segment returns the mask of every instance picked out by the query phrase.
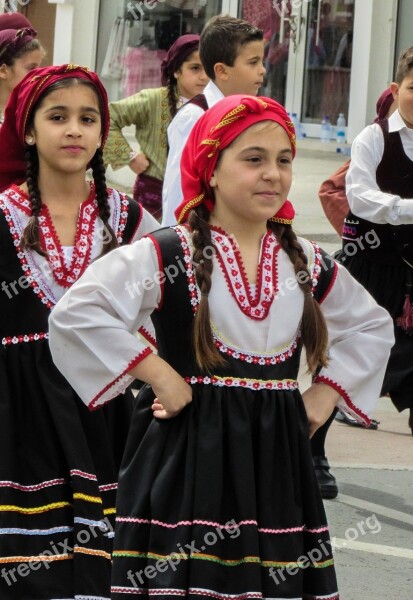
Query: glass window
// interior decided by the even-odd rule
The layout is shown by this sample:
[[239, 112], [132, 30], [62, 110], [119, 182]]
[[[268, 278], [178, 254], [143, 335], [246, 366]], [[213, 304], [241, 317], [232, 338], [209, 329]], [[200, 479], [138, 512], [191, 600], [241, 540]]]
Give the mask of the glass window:
[[302, 121], [309, 123], [319, 123], [325, 114], [329, 117], [334, 124], [342, 112], [347, 120], [348, 112], [351, 66], [352, 62], [352, 50], [354, 15], [354, 5], [353, 0], [310, 0], [308, 8], [306, 54], [302, 103]]
[[160, 0], [156, 2], [149, 0], [101, 0], [97, 52], [96, 70], [101, 76], [108, 90], [111, 101], [120, 99], [147, 88], [157, 87], [161, 85], [160, 65], [168, 49], [179, 36], [185, 33], [200, 33], [205, 23], [213, 16], [221, 12], [222, 0]]

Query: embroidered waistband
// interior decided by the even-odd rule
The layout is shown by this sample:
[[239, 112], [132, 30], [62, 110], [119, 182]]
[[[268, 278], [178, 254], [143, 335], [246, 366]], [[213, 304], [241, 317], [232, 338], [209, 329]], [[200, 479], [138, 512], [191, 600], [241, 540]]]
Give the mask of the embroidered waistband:
[[10, 337], [6, 337], [2, 338], [2, 345], [5, 346], [15, 344], [24, 343], [41, 340], [49, 338], [49, 334], [44, 332], [34, 333]]
[[270, 380], [248, 379], [232, 377], [206, 376], [193, 376], [191, 377], [185, 377], [185, 381], [190, 384], [199, 384], [212, 385], [222, 387], [240, 387], [255, 390], [288, 390], [299, 389], [298, 381], [294, 379]]

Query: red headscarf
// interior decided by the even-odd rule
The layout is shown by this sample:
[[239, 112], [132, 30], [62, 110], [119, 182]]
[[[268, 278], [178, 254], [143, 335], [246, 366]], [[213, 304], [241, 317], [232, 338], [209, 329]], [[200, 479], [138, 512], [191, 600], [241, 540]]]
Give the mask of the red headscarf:
[[375, 123], [386, 118], [389, 110], [394, 100], [392, 92], [390, 87], [382, 93], [377, 101], [376, 108], [377, 117], [374, 120]]
[[108, 135], [110, 119], [107, 94], [103, 85], [97, 75], [86, 67], [82, 67], [75, 65], [66, 64], [58, 66], [52, 66], [34, 69], [14, 88], [6, 106], [4, 122], [0, 130], [0, 193], [14, 183], [22, 183], [25, 178], [25, 172], [26, 166], [24, 157], [26, 145], [25, 140], [26, 127], [33, 108], [46, 90], [55, 83], [63, 79], [72, 78], [84, 80], [93, 84], [101, 101], [103, 109], [102, 122], [102, 138], [101, 147], [103, 147]]
[[193, 34], [184, 34], [175, 41], [169, 49], [161, 65], [161, 81], [163, 86], [167, 85], [168, 79], [175, 72], [179, 69], [182, 64], [194, 51], [198, 50], [199, 46], [200, 36]]
[[22, 14], [18, 12], [8, 13], [0, 14], [0, 31], [7, 29], [12, 29], [16, 30], [24, 28], [32, 28], [30, 21]]
[[19, 30], [11, 29], [0, 30], [0, 65], [8, 62], [27, 44], [37, 37], [37, 32], [31, 28], [24, 28]]
[[[184, 199], [175, 212], [176, 219], [180, 223], [186, 220], [191, 209], [203, 204], [211, 211], [214, 205], [213, 195], [209, 185], [219, 154], [223, 150], [240, 134], [249, 127], [261, 121], [273, 121], [279, 124], [286, 132], [290, 140], [292, 152], [294, 157], [296, 140], [294, 126], [284, 108], [278, 103], [270, 98], [238, 95], [232, 95], [221, 100], [205, 112], [197, 122], [191, 132], [183, 151], [181, 159], [181, 178], [183, 195]], [[291, 203], [287, 200], [272, 219], [278, 222], [291, 224], [295, 212]]]

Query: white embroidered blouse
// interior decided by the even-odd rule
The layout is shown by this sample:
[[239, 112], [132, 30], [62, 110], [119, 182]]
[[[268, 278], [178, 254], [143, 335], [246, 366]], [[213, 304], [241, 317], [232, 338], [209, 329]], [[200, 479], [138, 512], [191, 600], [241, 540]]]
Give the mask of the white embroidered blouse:
[[[93, 264], [57, 305], [50, 319], [50, 344], [54, 360], [90, 409], [101, 405], [125, 390], [132, 379], [128, 371], [146, 357], [151, 350], [146, 343], [132, 335], [163, 302], [163, 276], [172, 281], [180, 269], [187, 274], [188, 292], [195, 312], [199, 297], [191, 262], [192, 248], [189, 233], [185, 227], [176, 226], [184, 253], [184, 263], [179, 259], [176, 269], [164, 274], [156, 246], [149, 236], [132, 245], [118, 249]], [[217, 347], [241, 360], [268, 364], [289, 358], [297, 344], [303, 307], [303, 294], [298, 286], [292, 263], [271, 232], [263, 237], [255, 291], [249, 287], [240, 256], [231, 240], [224, 232], [213, 230], [212, 235], [217, 252], [213, 259], [212, 286], [209, 297], [212, 329]], [[393, 338], [393, 325], [390, 317], [350, 275], [345, 268], [336, 264], [334, 278], [321, 303], [329, 331], [329, 365], [318, 374], [318, 380], [330, 385], [341, 393], [340, 406], [359, 420], [367, 422], [376, 405]], [[317, 246], [299, 238], [309, 261], [309, 266], [314, 285], [323, 266]]]

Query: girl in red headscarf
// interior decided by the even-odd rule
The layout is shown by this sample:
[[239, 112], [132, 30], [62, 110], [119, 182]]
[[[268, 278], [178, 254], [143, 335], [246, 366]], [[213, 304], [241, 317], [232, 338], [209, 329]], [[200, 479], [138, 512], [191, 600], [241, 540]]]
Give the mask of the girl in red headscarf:
[[0, 15], [0, 126], [3, 122], [4, 118], [4, 111], [12, 90], [24, 77], [28, 72], [40, 66], [42, 60], [44, 55], [44, 51], [39, 41], [36, 39], [37, 33], [31, 26], [30, 22], [22, 15], [18, 13]]
[[[167, 156], [167, 128], [180, 106], [202, 92], [208, 80], [199, 57], [199, 35], [185, 34], [178, 38], [168, 51], [161, 67], [162, 87], [143, 90], [125, 99], [110, 103], [111, 120], [109, 137], [104, 154], [105, 163], [112, 166], [115, 170], [127, 165], [138, 175], [132, 196], [159, 220], [162, 216], [162, 188]], [[130, 125], [135, 125], [135, 133], [139, 148], [134, 152], [122, 132], [122, 128]]]
[[[125, 395], [109, 409], [90, 414], [51, 360], [48, 342], [48, 318], [57, 301], [94, 260], [117, 246], [127, 243], [156, 228], [157, 222], [130, 198], [106, 187], [102, 151], [109, 125], [106, 93], [97, 76], [85, 68], [65, 65], [33, 70], [12, 92], [0, 133], [0, 335], [1, 342], [0, 363], [1, 394], [0, 453], [5, 459], [0, 462], [0, 598], [25, 600], [80, 599], [86, 598], [109, 599], [111, 552], [118, 470], [130, 417], [131, 397]], [[93, 182], [85, 179], [88, 166], [93, 172]]]
[[[112, 599], [136, 596], [146, 598], [301, 598], [339, 598], [326, 520], [311, 460], [310, 436], [329, 416], [337, 404], [368, 425], [392, 342], [392, 326], [386, 311], [377, 306], [359, 284], [316, 245], [296, 236], [292, 228], [294, 209], [288, 201], [295, 147], [295, 131], [284, 109], [272, 99], [237, 95], [224, 98], [207, 111], [192, 129], [181, 160], [184, 199], [176, 214], [179, 225], [161, 230], [96, 262], [62, 298], [51, 317], [51, 346], [54, 359], [90, 409], [106, 403], [135, 376], [151, 384], [141, 392], [124, 456], [117, 507], [117, 521], [113, 556]], [[156, 330], [159, 353], [156, 357], [132, 333], [151, 314]], [[319, 372], [312, 386], [301, 395], [297, 381], [301, 347], [305, 345], [309, 369]]]

